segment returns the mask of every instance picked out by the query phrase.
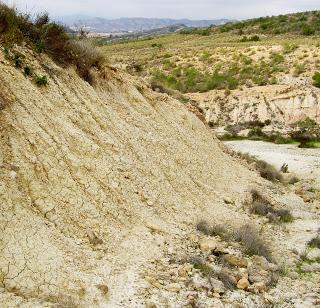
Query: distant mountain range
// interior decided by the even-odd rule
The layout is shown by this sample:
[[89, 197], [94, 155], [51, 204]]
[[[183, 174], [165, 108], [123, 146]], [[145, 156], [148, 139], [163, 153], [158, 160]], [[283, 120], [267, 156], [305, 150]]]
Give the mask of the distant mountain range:
[[180, 25], [182, 24], [188, 27], [207, 27], [211, 25], [220, 25], [230, 21], [226, 19], [206, 20], [173, 19], [151, 18], [130, 18], [108, 19], [97, 17], [92, 17], [80, 15], [69, 15], [67, 16], [62, 16], [54, 18], [57, 21], [71, 28], [76, 27], [82, 27], [92, 32], [111, 32], [115, 33], [120, 32], [138, 32], [167, 27], [174, 25]]

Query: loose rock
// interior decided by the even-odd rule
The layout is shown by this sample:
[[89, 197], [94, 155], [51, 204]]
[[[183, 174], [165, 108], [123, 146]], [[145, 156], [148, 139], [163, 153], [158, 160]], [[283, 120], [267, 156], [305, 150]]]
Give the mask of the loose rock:
[[237, 288], [242, 289], [243, 289], [243, 290], [248, 288], [250, 284], [248, 280], [245, 278], [243, 278], [239, 280], [237, 284]]

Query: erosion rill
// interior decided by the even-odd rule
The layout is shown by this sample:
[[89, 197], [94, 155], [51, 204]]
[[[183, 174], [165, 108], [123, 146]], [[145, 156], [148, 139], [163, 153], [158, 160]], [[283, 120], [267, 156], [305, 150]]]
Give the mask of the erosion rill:
[[[117, 70], [106, 67], [97, 73], [95, 87], [80, 79], [72, 68], [65, 69], [56, 65], [44, 54], [35, 56], [28, 48], [18, 48], [25, 61], [40, 76], [48, 75], [48, 85], [40, 87], [33, 82], [0, 53], [0, 80], [1, 96], [0, 127], [1, 131], [0, 150], [0, 307], [146, 307], [174, 307], [197, 303], [210, 307], [241, 301], [249, 306], [277, 303], [287, 299], [294, 302], [305, 299], [306, 294], [316, 294], [319, 275], [307, 280], [295, 272], [294, 231], [283, 226], [266, 222], [266, 218], [253, 215], [247, 205], [250, 201], [252, 188], [261, 189], [275, 207], [283, 207], [284, 188], [264, 180], [242, 163], [226, 153], [211, 131], [181, 103], [165, 94], [155, 93], [142, 81]], [[262, 257], [250, 256], [245, 237], [247, 224], [268, 243], [269, 261]], [[197, 223], [204, 218], [211, 224], [223, 224], [230, 239], [212, 232], [206, 235], [196, 228]], [[277, 272], [282, 263], [292, 276], [281, 276], [276, 289], [269, 289], [271, 273]], [[191, 256], [198, 256], [211, 263], [209, 271], [197, 261]], [[228, 267], [215, 271], [224, 254]], [[298, 202], [296, 195], [290, 195], [290, 202]], [[236, 230], [243, 230], [236, 236], [232, 235]], [[237, 290], [226, 290], [230, 285]], [[212, 272], [208, 281], [205, 275]]]

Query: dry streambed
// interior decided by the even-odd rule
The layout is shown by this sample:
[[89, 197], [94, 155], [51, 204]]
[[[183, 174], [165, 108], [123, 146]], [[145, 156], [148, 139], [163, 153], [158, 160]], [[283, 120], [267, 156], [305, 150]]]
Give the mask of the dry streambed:
[[297, 145], [291, 144], [277, 144], [261, 141], [243, 140], [245, 141], [231, 141], [223, 142], [226, 146], [237, 152], [248, 153], [273, 165], [279, 170], [284, 163], [288, 164], [289, 171], [294, 172], [303, 177], [312, 178], [316, 179], [316, 176], [320, 174], [320, 149], [306, 149], [298, 148]]

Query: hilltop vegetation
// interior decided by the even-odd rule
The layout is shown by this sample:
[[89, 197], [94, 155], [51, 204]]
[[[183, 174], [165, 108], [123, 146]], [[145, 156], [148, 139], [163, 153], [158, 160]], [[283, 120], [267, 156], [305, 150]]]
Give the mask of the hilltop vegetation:
[[71, 64], [75, 66], [80, 76], [88, 82], [92, 81], [90, 70], [95, 67], [99, 67], [102, 62], [102, 56], [95, 50], [93, 46], [88, 45], [85, 41], [78, 38], [67, 33], [64, 27], [54, 22], [50, 21], [49, 17], [47, 13], [37, 15], [33, 20], [29, 14], [25, 14], [19, 13], [16, 9], [8, 7], [7, 5], [0, 3], [0, 43], [5, 46], [7, 51], [15, 45], [25, 43], [37, 53], [45, 53], [51, 57], [57, 63], [64, 66]]
[[262, 17], [238, 22], [226, 23], [225, 25], [218, 27], [213, 27], [211, 30], [221, 32], [236, 32], [241, 35], [246, 34], [256, 33], [267, 34], [273, 34], [275, 35], [289, 33], [299, 34], [308, 36], [320, 33], [320, 11], [312, 11], [308, 12], [304, 12], [292, 14], [267, 17]]
[[[134, 40], [119, 44], [102, 45], [102, 50], [111, 62], [126, 68], [132, 74], [139, 75], [151, 83], [153, 89], [170, 94], [182, 94], [183, 102], [198, 103], [210, 126], [228, 126], [231, 122], [237, 127], [243, 127], [247, 121], [256, 123], [261, 115], [263, 123], [267, 118], [272, 124], [262, 128], [258, 126], [242, 128], [249, 130], [252, 138], [271, 141], [292, 142], [289, 131], [297, 131], [292, 139], [302, 141], [307, 140], [308, 147], [314, 145], [320, 134], [307, 128], [308, 136], [296, 126], [289, 127], [289, 121], [299, 121], [310, 115], [312, 119], [316, 115], [317, 87], [320, 88], [320, 38], [317, 34], [318, 30], [319, 12], [308, 12], [283, 16], [261, 18], [209, 28], [184, 30], [179, 33], [155, 37], [147, 40]], [[288, 110], [292, 110], [290, 99], [296, 102], [295, 109], [298, 103], [312, 105], [308, 110], [297, 110], [288, 116]], [[307, 35], [301, 31], [303, 19], [314, 29], [315, 35]], [[288, 107], [280, 111], [274, 102], [281, 94]], [[281, 26], [284, 32], [276, 35], [276, 28], [286, 20], [285, 26]], [[258, 26], [267, 22], [272, 25], [270, 29]], [[296, 88], [302, 89], [299, 94], [294, 92]], [[266, 89], [261, 93], [262, 85]], [[282, 99], [281, 106], [285, 106]], [[261, 98], [265, 95], [266, 100]]]
[[[233, 90], [237, 88], [279, 84], [286, 76], [298, 80], [312, 77], [320, 68], [319, 48], [320, 41], [319, 37], [307, 37], [297, 35], [289, 38], [285, 35], [275, 37], [271, 35], [252, 39], [253, 35], [244, 41], [242, 35], [231, 33], [217, 33], [213, 35], [185, 34], [171, 34], [147, 40], [138, 40], [120, 44], [112, 44], [101, 48], [111, 62], [124, 64], [131, 73], [146, 77], [151, 81], [169, 89], [179, 90], [184, 93], [197, 92], [205, 92], [215, 89]], [[317, 78], [313, 84], [318, 85]]]

